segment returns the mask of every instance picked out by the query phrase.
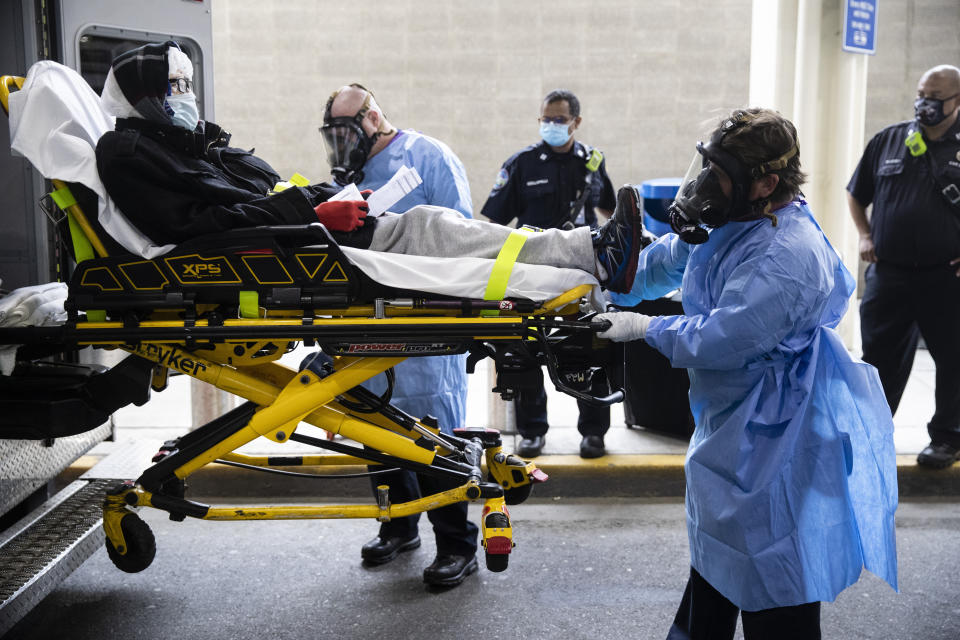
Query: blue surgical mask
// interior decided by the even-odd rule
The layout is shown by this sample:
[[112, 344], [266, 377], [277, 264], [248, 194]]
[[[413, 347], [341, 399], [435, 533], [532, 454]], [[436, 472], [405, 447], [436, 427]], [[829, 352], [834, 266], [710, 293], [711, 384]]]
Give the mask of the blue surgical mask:
[[549, 145], [555, 147], [560, 147], [566, 144], [570, 139], [572, 134], [568, 131], [569, 124], [562, 124], [547, 122], [540, 123], [540, 134], [543, 140]]
[[196, 128], [199, 121], [199, 117], [195, 94], [191, 93], [183, 93], [185, 94], [170, 95], [166, 96], [166, 103], [173, 112], [171, 118], [174, 125], [188, 130], [192, 132]]

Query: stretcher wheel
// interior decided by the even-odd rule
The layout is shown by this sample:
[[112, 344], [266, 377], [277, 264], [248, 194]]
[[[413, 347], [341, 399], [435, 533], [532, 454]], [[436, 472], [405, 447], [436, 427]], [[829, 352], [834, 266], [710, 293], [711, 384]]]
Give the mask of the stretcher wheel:
[[494, 572], [502, 572], [507, 569], [509, 561], [509, 554], [492, 554], [488, 552], [485, 555], [486, 566], [489, 571]]
[[506, 504], [511, 506], [521, 504], [531, 495], [533, 488], [533, 482], [529, 482], [526, 484], [510, 489], [504, 490], [504, 499]]
[[[531, 494], [533, 489], [533, 482], [528, 482], [527, 484], [509, 489], [504, 489], [504, 500], [506, 504], [512, 506], [523, 503]], [[488, 473], [487, 478], [489, 482], [499, 484], [493, 475]]]
[[155, 537], [147, 524], [135, 514], [131, 513], [123, 516], [120, 526], [128, 548], [125, 554], [118, 553], [108, 537], [105, 542], [108, 556], [117, 568], [128, 573], [137, 573], [147, 568], [153, 561], [156, 551]]

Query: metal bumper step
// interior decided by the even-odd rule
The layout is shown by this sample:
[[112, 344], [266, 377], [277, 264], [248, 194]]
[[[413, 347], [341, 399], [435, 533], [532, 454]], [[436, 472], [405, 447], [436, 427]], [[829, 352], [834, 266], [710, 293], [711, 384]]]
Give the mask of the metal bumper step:
[[102, 507], [105, 491], [115, 480], [79, 480], [72, 483], [2, 534], [0, 538], [0, 636], [5, 633], [47, 595], [87, 558], [104, 545], [104, 536], [102, 528]]

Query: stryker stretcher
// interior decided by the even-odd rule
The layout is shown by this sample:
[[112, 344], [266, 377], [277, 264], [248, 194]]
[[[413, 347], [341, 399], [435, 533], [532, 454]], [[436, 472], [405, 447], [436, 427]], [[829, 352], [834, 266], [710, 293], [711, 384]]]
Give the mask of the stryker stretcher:
[[[579, 317], [581, 300], [593, 290], [589, 275], [582, 284], [535, 301], [516, 294], [493, 300], [439, 294], [381, 284], [364, 273], [321, 225], [252, 228], [191, 240], [152, 258], [112, 249], [72, 195], [87, 189], [54, 181], [57, 201], [68, 219], [77, 266], [69, 280], [66, 322], [58, 326], [0, 328], [0, 345], [20, 345], [13, 375], [0, 378], [1, 437], [42, 439], [78, 433], [99, 426], [117, 407], [147, 402], [151, 390], [163, 390], [170, 369], [247, 399], [245, 403], [183, 437], [166, 443], [140, 477], [112, 488], [104, 503], [104, 526], [110, 559], [123, 571], [136, 572], [148, 567], [155, 555], [155, 538], [134, 510], [147, 506], [167, 511], [172, 519], [238, 520], [308, 518], [374, 518], [384, 521], [463, 501], [483, 499], [482, 538], [489, 570], [503, 571], [513, 546], [508, 505], [522, 502], [545, 476], [535, 465], [503, 452], [498, 431], [481, 428], [458, 429], [453, 436], [442, 433], [434, 417], [408, 415], [389, 404], [390, 388], [380, 397], [360, 385], [409, 357], [468, 353], [468, 371], [482, 358], [493, 358], [498, 375], [495, 391], [510, 399], [520, 388], [538, 384], [544, 364], [556, 388], [584, 400], [608, 405], [623, 397], [619, 390], [599, 398], [588, 393], [608, 358], [588, 319]], [[205, 465], [219, 462], [276, 472], [276, 466], [354, 465], [402, 469], [456, 479], [457, 488], [401, 504], [389, 504], [386, 487], [380, 487], [375, 505], [211, 507], [185, 498], [185, 479]], [[125, 351], [131, 355], [110, 369], [40, 361], [44, 357], [88, 346]], [[283, 457], [258, 457], [236, 453], [238, 448], [260, 437], [312, 446], [328, 453]], [[320, 364], [298, 372], [276, 362], [296, 342], [322, 349]], [[357, 445], [313, 437], [297, 429], [302, 421], [340, 435]], [[0, 96], [6, 109], [9, 91], [23, 84], [22, 78], [3, 77]]]

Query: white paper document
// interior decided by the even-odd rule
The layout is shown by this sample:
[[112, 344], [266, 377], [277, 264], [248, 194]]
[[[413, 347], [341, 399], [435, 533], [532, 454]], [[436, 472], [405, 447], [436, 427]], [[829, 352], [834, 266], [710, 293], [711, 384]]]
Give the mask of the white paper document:
[[[379, 216], [422, 183], [422, 179], [415, 168], [403, 166], [396, 172], [388, 182], [374, 192], [367, 200], [369, 208], [368, 216]], [[356, 185], [352, 183], [329, 199], [333, 201], [344, 200], [360, 200], [362, 197]]]

